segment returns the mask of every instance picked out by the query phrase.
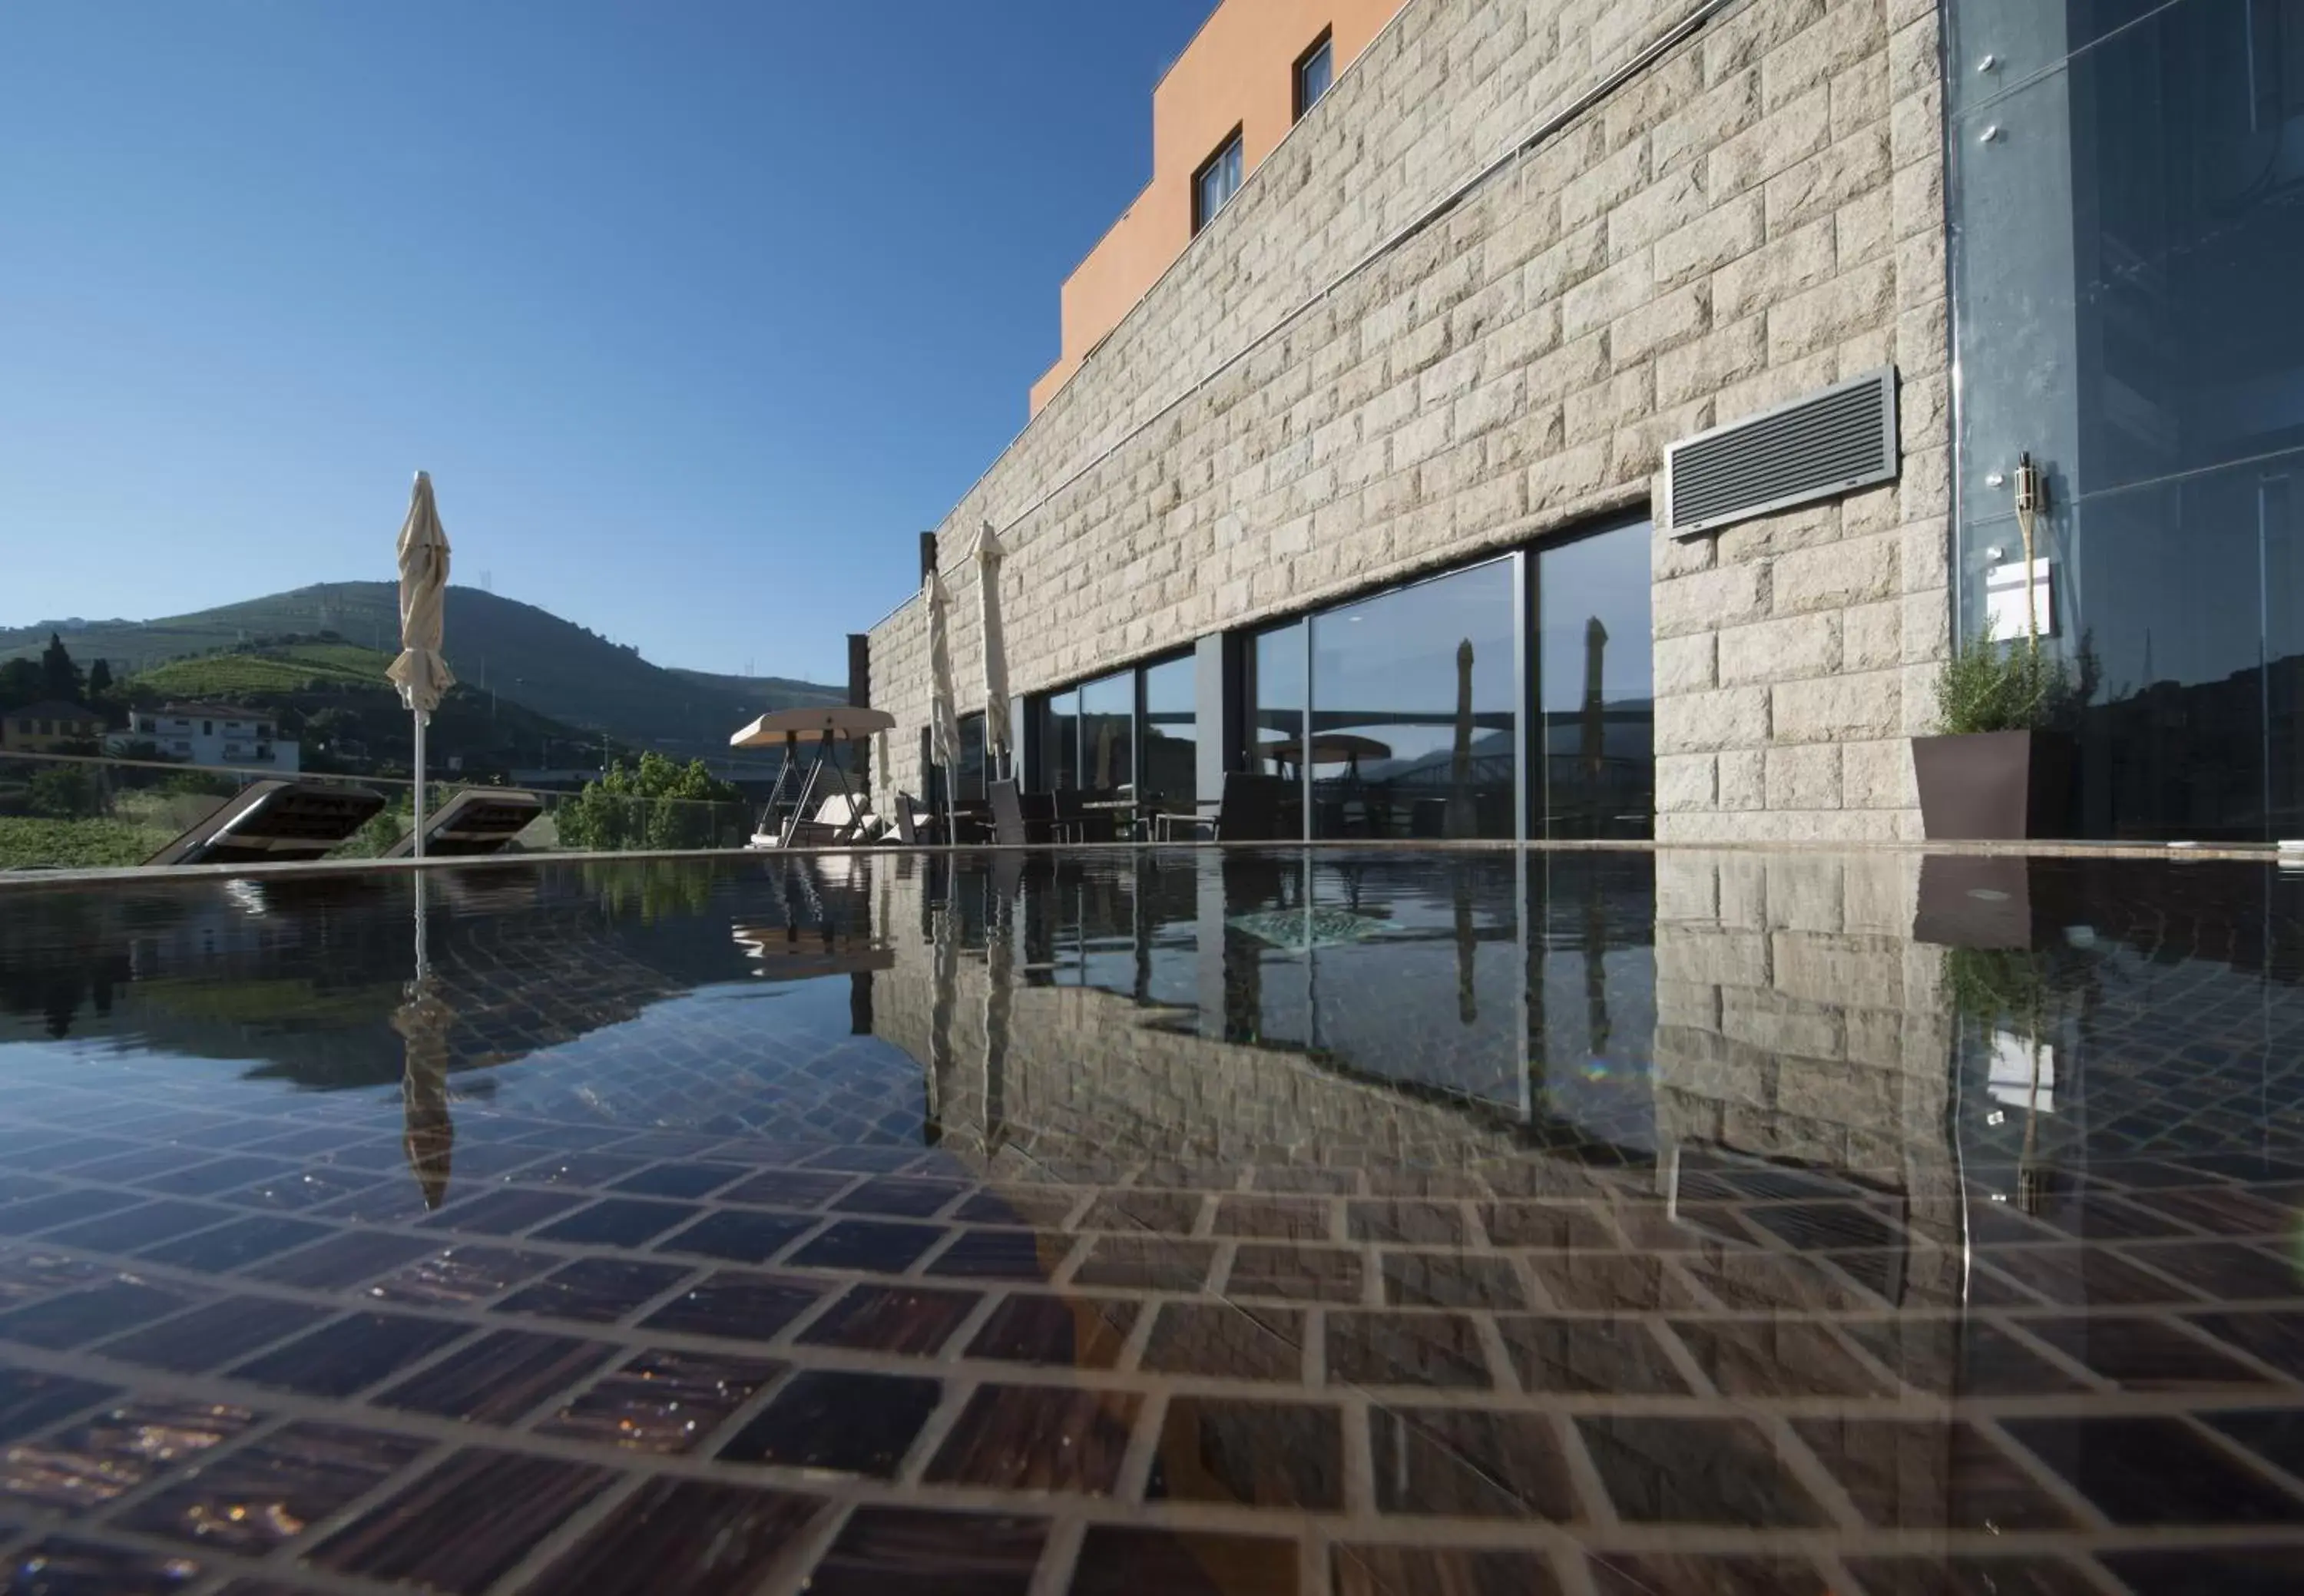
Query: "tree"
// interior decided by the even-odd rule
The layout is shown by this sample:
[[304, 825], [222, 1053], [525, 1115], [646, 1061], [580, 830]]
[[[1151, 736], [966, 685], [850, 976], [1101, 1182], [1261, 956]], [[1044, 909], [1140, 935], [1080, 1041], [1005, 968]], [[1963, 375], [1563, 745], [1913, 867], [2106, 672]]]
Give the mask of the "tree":
[[49, 698], [67, 702], [79, 703], [84, 692], [80, 675], [59, 634], [52, 632], [50, 641], [41, 658], [42, 690]]
[[86, 768], [66, 765], [46, 769], [32, 777], [27, 788], [28, 807], [34, 815], [55, 819], [72, 819], [96, 816], [102, 812], [101, 796], [94, 779]]
[[87, 677], [87, 690], [91, 697], [100, 697], [110, 692], [114, 685], [114, 679], [107, 660], [99, 658], [89, 667]]
[[40, 664], [31, 659], [13, 658], [0, 663], [0, 709], [13, 709], [28, 705], [43, 697], [43, 678]]
[[743, 820], [741, 793], [733, 785], [715, 778], [700, 760], [682, 767], [656, 752], [644, 754], [636, 767], [615, 761], [600, 780], [591, 783], [555, 817], [562, 842], [581, 851], [680, 850], [723, 845], [741, 836]]

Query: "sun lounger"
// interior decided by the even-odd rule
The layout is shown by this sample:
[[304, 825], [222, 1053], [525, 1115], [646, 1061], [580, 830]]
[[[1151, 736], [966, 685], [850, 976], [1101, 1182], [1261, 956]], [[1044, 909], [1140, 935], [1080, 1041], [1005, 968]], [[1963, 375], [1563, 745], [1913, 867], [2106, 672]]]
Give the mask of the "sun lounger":
[[250, 785], [204, 820], [178, 836], [148, 861], [148, 865], [245, 864], [318, 860], [344, 842], [385, 807], [382, 795], [366, 788], [262, 779]]
[[[542, 801], [535, 793], [513, 789], [469, 789], [457, 794], [436, 812], [427, 816], [425, 853], [428, 857], [471, 857], [489, 855], [501, 850], [543, 813]], [[415, 835], [412, 831], [400, 838], [384, 856], [395, 860], [412, 856]]]

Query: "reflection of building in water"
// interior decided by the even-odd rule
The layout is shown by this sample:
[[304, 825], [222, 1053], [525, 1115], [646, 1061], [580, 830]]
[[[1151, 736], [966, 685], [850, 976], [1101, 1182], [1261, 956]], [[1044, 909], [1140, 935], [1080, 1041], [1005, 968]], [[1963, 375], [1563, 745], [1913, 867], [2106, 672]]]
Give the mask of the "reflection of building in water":
[[[1742, 860], [1565, 855], [1427, 858], [1237, 853], [1098, 862], [1037, 861], [1021, 884], [979, 868], [933, 866], [919, 881], [919, 918], [896, 911], [895, 967], [878, 985], [875, 1028], [925, 1067], [944, 1146], [1086, 1167], [1138, 1157], [1206, 1167], [1268, 1163], [1501, 1169], [1530, 1188], [1669, 1202], [1687, 1193], [1734, 1193], [1771, 1168], [1846, 1223], [1822, 1245], [1878, 1253], [1859, 1261], [1891, 1302], [1956, 1300], [1960, 1225], [1945, 1115], [1952, 1029], [1929, 953], [1910, 951], [1911, 865], [1887, 858], [1788, 873], [1768, 911], [1765, 865]], [[1902, 1255], [1904, 1225], [1932, 1242], [1925, 1275]]]

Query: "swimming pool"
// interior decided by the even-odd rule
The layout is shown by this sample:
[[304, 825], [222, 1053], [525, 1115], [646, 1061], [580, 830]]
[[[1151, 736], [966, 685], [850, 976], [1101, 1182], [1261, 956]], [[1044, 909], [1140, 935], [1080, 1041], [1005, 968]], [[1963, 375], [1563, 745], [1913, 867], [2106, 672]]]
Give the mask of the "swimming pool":
[[2304, 879], [2266, 864], [1817, 853], [1171, 849], [529, 864], [0, 890], [0, 1517], [14, 1589], [66, 1591], [1135, 1592], [2287, 1590], [2304, 1581]]

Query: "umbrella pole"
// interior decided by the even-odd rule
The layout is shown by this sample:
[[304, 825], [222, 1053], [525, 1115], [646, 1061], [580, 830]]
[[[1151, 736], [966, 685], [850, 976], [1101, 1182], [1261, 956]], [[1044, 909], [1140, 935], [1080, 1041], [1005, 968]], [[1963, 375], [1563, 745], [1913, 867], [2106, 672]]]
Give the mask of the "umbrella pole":
[[421, 709], [414, 711], [414, 779], [412, 799], [413, 835], [413, 857], [419, 860], [425, 856], [425, 815], [426, 736], [428, 716]]

